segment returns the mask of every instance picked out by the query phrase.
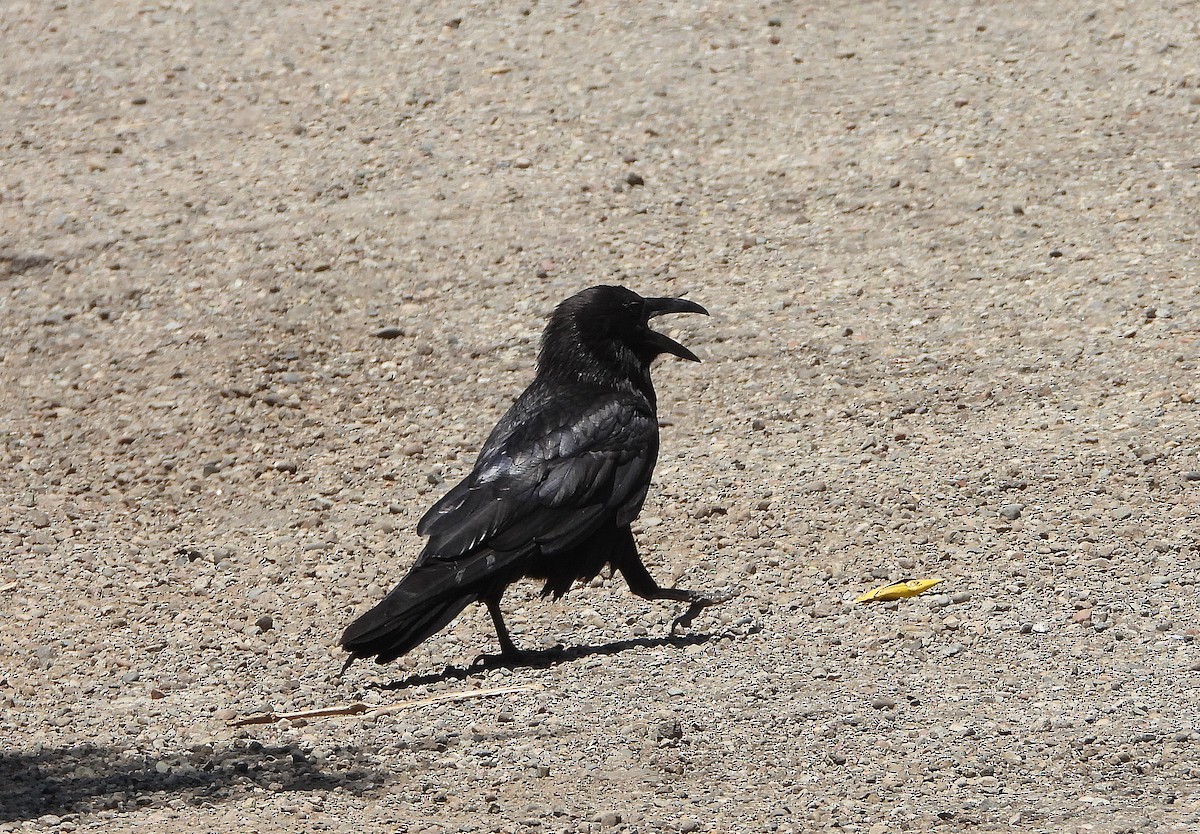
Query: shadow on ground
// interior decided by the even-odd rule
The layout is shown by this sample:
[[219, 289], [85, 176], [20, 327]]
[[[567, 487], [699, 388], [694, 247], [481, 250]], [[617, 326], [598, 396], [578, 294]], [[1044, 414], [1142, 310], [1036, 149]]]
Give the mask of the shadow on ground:
[[479, 675], [498, 668], [546, 668], [597, 655], [612, 655], [635, 648], [682, 647], [701, 644], [727, 637], [738, 639], [744, 638], [745, 634], [724, 633], [720, 634], [696, 633], [676, 636], [632, 638], [602, 644], [567, 647], [560, 645], [544, 650], [523, 652], [521, 658], [514, 660], [497, 655], [480, 655], [475, 662], [465, 667], [449, 665], [440, 673], [416, 675], [381, 685], [382, 689], [394, 690], [455, 680], [460, 680]]
[[31, 752], [0, 752], [0, 823], [74, 812], [162, 806], [179, 798], [191, 805], [219, 801], [259, 788], [276, 791], [315, 791], [341, 787], [354, 791], [367, 791], [387, 780], [388, 776], [375, 770], [375, 764], [356, 748], [337, 748], [328, 761], [319, 762], [296, 746], [267, 746], [254, 741], [237, 741], [215, 749], [208, 745], [199, 746], [190, 753], [155, 757], [136, 751], [125, 751], [93, 746], [80, 746]]

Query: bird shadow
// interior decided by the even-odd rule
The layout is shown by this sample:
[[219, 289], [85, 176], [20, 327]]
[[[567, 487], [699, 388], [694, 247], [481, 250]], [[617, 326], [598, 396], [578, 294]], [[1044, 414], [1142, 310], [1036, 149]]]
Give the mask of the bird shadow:
[[550, 649], [522, 652], [519, 658], [513, 659], [498, 655], [481, 655], [469, 666], [450, 665], [438, 673], [415, 674], [403, 679], [379, 685], [382, 690], [398, 690], [479, 676], [496, 669], [547, 668], [599, 655], [614, 655], [634, 648], [684, 647], [703, 644], [728, 637], [736, 639], [745, 635], [727, 632], [719, 634], [699, 633], [658, 637], [646, 637], [623, 639], [600, 644], [565, 647], [560, 644]]
[[224, 801], [245, 793], [266, 791], [325, 791], [337, 788], [362, 793], [390, 780], [388, 775], [357, 747], [338, 747], [328, 761], [320, 761], [296, 745], [265, 745], [255, 741], [236, 740], [222, 745], [200, 745], [189, 752], [166, 754], [87, 745], [31, 751], [0, 751], [0, 822], [36, 819], [48, 815], [110, 810], [120, 811], [176, 805], [178, 800], [195, 805]]

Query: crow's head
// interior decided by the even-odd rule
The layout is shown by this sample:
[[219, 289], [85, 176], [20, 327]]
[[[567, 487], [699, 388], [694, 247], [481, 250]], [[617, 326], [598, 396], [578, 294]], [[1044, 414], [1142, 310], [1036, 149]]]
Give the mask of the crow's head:
[[659, 355], [667, 353], [692, 361], [700, 361], [689, 349], [649, 326], [650, 318], [669, 313], [709, 313], [700, 304], [681, 298], [644, 298], [629, 289], [618, 286], [596, 286], [583, 291], [562, 302], [553, 313], [543, 337], [538, 367], [575, 366], [577, 359], [631, 372], [637, 367], [644, 370]]

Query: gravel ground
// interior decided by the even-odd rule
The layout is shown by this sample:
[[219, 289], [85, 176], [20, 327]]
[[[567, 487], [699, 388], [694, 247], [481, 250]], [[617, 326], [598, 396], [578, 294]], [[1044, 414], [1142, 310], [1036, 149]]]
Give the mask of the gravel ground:
[[[0, 434], [4, 465], [0, 526], [0, 830], [417, 832], [962, 831], [1194, 832], [1200, 829], [1200, 404], [1200, 223], [1200, 8], [1193, 2], [625, 3], [163, 2], [25, 2], [0, 5]], [[396, 665], [358, 664], [340, 679], [339, 630], [394, 584], [419, 548], [415, 519], [469, 464], [488, 428], [529, 379], [544, 315], [567, 294], [602, 281], [698, 299], [715, 313], [671, 322], [706, 363], [663, 362], [657, 369], [664, 453], [638, 535], [653, 573], [691, 588], [741, 590], [676, 639], [666, 633], [678, 607], [634, 599], [618, 581], [599, 581], [553, 604], [521, 584], [505, 600], [514, 637], [527, 646], [567, 645], [567, 656], [545, 668], [464, 669], [495, 638], [477, 609]], [[389, 705], [515, 686], [509, 694], [434, 701], [388, 713], [232, 726], [242, 716], [358, 702]], [[858, 607], [848, 600], [891, 579], [943, 575], [936, 591], [904, 602]]]

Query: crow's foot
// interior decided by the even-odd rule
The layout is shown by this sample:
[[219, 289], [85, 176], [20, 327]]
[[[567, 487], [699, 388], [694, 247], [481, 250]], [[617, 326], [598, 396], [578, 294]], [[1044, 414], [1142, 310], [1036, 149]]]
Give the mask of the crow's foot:
[[481, 653], [470, 663], [470, 668], [490, 668], [510, 666], [536, 666], [549, 664], [563, 656], [565, 650], [562, 645], [557, 645], [549, 649], [539, 650], [532, 650], [514, 649], [496, 654]]
[[674, 635], [677, 628], [686, 628], [690, 627], [695, 618], [706, 608], [726, 602], [735, 596], [732, 590], [708, 597], [695, 596], [691, 599], [689, 608], [672, 622], [669, 634]]

